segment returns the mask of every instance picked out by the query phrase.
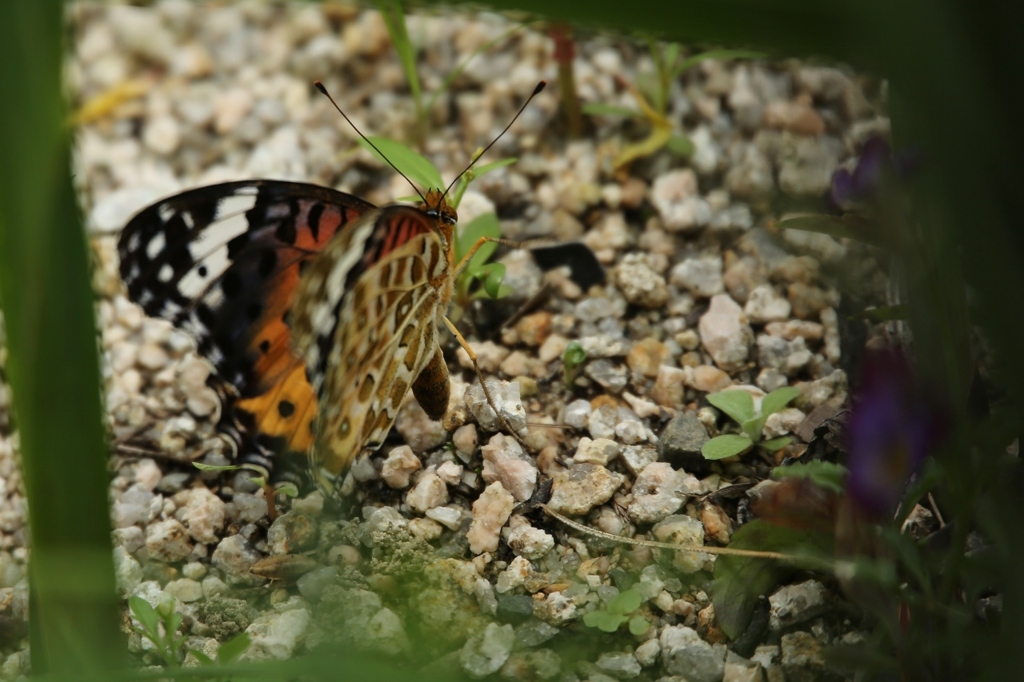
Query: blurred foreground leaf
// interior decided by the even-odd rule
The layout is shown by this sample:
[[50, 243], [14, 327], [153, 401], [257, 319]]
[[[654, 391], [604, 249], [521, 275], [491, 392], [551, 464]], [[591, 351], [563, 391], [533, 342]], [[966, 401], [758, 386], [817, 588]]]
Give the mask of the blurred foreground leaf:
[[[771, 594], [773, 588], [799, 568], [794, 565], [766, 559], [724, 555], [718, 557], [715, 562], [712, 596], [717, 621], [726, 635], [733, 639], [737, 638], [746, 628], [759, 596]], [[772, 525], [760, 520], [754, 520], [743, 526], [733, 534], [729, 548], [781, 552], [794, 554], [814, 552], [827, 553], [832, 540], [827, 534], [799, 531]], [[809, 566], [817, 563], [810, 559]]]
[[89, 276], [86, 240], [71, 182], [68, 128], [61, 79], [62, 66], [63, 4], [43, 2], [0, 2], [0, 241], [0, 305], [4, 309], [9, 356], [7, 364], [15, 421], [19, 433], [26, 492], [31, 515], [30, 602], [31, 663], [33, 675], [85, 676], [122, 666], [125, 644], [118, 628], [120, 617], [115, 588], [107, 492], [107, 477], [94, 301]]

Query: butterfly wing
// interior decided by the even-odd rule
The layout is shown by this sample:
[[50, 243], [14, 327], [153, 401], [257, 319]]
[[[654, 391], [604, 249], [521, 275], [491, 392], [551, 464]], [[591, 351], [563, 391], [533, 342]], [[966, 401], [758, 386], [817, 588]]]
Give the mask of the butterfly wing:
[[450, 297], [451, 253], [434, 226], [437, 220], [414, 208], [392, 205], [366, 216], [352, 228], [355, 240], [366, 239], [366, 247], [361, 254], [346, 250], [342, 243], [332, 243], [304, 274], [298, 290], [294, 312], [294, 335], [297, 353], [305, 360], [307, 371], [321, 407], [311, 465], [313, 476], [328, 491], [356, 457], [375, 451], [383, 441], [394, 422], [403, 399], [421, 372], [440, 357], [437, 335], [437, 313]]
[[269, 467], [271, 456], [284, 450], [306, 453], [312, 444], [311, 425], [318, 409], [301, 360], [294, 354], [288, 321], [302, 267], [336, 238], [344, 248], [362, 249], [362, 244], [352, 244], [350, 226], [374, 206], [352, 195], [309, 184], [266, 180], [252, 180], [215, 185], [187, 191], [144, 209], [127, 224], [119, 240], [120, 271], [131, 299], [141, 305], [148, 315], [166, 318], [195, 337], [199, 352], [214, 365], [216, 376], [227, 384], [232, 404], [223, 411], [220, 427], [234, 438], [243, 456]]

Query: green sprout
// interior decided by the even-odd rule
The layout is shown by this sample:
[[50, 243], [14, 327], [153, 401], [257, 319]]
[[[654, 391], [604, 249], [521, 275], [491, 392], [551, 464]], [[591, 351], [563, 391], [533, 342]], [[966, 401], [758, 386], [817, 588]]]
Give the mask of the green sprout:
[[581, 371], [587, 359], [587, 354], [585, 350], [579, 342], [574, 340], [568, 343], [563, 354], [563, 363], [565, 383], [568, 388], [571, 388]]
[[760, 413], [755, 413], [753, 399], [748, 392], [741, 390], [731, 390], [710, 394], [706, 397], [712, 405], [720, 409], [740, 425], [742, 433], [720, 435], [708, 441], [702, 448], [702, 454], [706, 459], [717, 460], [745, 453], [755, 445], [769, 452], [774, 452], [788, 445], [792, 440], [788, 435], [763, 441], [762, 432], [765, 422], [770, 415], [781, 410], [801, 392], [793, 387], [783, 387], [771, 392], [762, 399]]
[[529, 25], [525, 24], [516, 26], [480, 46], [448, 73], [438, 90], [432, 94], [424, 102], [424, 94], [416, 67], [416, 49], [409, 36], [404, 9], [400, 0], [377, 0], [376, 5], [384, 21], [406, 78], [414, 102], [416, 121], [416, 127], [414, 135], [415, 142], [420, 146], [426, 140], [429, 116], [440, 96], [451, 88], [453, 83], [475, 57], [491, 49], [494, 45], [504, 42], [513, 34]]
[[[262, 467], [252, 464], [226, 465], [210, 465], [197, 462], [193, 462], [193, 466], [202, 471], [208, 471], [213, 472], [247, 470], [257, 473], [258, 475], [247, 479], [252, 483], [262, 488], [266, 488], [271, 487], [268, 482], [268, 472]], [[285, 495], [287, 497], [297, 498], [299, 494], [298, 488], [292, 483], [285, 481], [275, 483], [272, 488], [272, 492]]]
[[636, 636], [640, 636], [646, 633], [651, 625], [650, 621], [641, 614], [631, 615], [641, 607], [644, 597], [636, 590], [631, 588], [621, 592], [607, 602], [604, 609], [600, 609], [587, 613], [583, 619], [586, 626], [596, 628], [607, 633], [616, 632], [623, 623], [628, 621], [629, 631]]
[[744, 58], [751, 59], [763, 57], [763, 53], [745, 50], [711, 50], [686, 58], [682, 58], [680, 44], [672, 43], [662, 46], [650, 38], [650, 51], [655, 63], [655, 73], [641, 73], [637, 78], [637, 84], [625, 82], [637, 105], [637, 109], [597, 103], [585, 104], [582, 111], [589, 114], [647, 119], [651, 129], [647, 137], [638, 142], [626, 145], [613, 162], [616, 169], [625, 167], [635, 160], [654, 154], [663, 147], [680, 156], [690, 157], [694, 150], [693, 142], [684, 134], [676, 131], [675, 126], [669, 116], [668, 107], [672, 83], [687, 70], [708, 59], [731, 59]]
[[[177, 634], [183, 620], [182, 614], [176, 611], [176, 601], [172, 598], [164, 600], [155, 608], [143, 598], [134, 596], [128, 599], [129, 610], [140, 626], [131, 626], [133, 631], [153, 644], [156, 652], [163, 660], [165, 667], [177, 669], [180, 665], [179, 656], [186, 636]], [[227, 642], [220, 644], [217, 650], [216, 660], [202, 652], [194, 649], [189, 649], [187, 653], [192, 655], [202, 665], [224, 665], [234, 662], [247, 650], [251, 643], [249, 635], [243, 632]]]
[[156, 609], [142, 597], [134, 596], [128, 599], [130, 612], [139, 623], [140, 627], [131, 626], [134, 632], [154, 645], [156, 653], [163, 659], [165, 666], [172, 668], [180, 667], [179, 654], [186, 637], [177, 633], [183, 619], [182, 615], [175, 610], [175, 601], [171, 599], [162, 602]]
[[[488, 262], [498, 245], [488, 242], [481, 246], [456, 278], [453, 300], [454, 306], [450, 319], [457, 321], [471, 301], [481, 297], [501, 298], [511, 293], [511, 288], [503, 284], [505, 269], [504, 264]], [[373, 136], [366, 139], [360, 139], [360, 144], [380, 161], [389, 161], [413, 182], [425, 188], [442, 188], [446, 186], [438, 169], [427, 159], [402, 143], [386, 138]], [[455, 243], [455, 262], [459, 263], [481, 237], [492, 239], [500, 238], [500, 224], [495, 213], [486, 213], [458, 228]], [[487, 173], [515, 162], [517, 158], [506, 158], [469, 169], [458, 179], [447, 201], [456, 211], [471, 182]], [[419, 196], [399, 197], [400, 201], [421, 201]], [[472, 292], [472, 282], [481, 282], [480, 290]], [[473, 158], [478, 158], [481, 150]]]

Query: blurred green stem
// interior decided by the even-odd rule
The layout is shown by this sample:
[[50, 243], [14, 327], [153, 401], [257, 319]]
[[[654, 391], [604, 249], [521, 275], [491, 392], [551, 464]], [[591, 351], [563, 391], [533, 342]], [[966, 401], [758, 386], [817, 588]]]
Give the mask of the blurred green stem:
[[554, 58], [558, 66], [558, 78], [562, 107], [566, 117], [569, 135], [572, 139], [579, 139], [582, 135], [583, 129], [581, 109], [576, 89], [573, 61], [575, 57], [575, 46], [571, 33], [571, 28], [565, 24], [558, 23], [551, 26], [549, 33], [554, 43]]
[[43, 2], [0, 2], [0, 183], [0, 300], [6, 319], [9, 376], [30, 514], [30, 629], [32, 673], [37, 676], [48, 674], [83, 677], [120, 667], [124, 654], [114, 576], [107, 494], [106, 451], [102, 421], [97, 336], [85, 238], [70, 177], [69, 135], [61, 86], [63, 18], [63, 3]]

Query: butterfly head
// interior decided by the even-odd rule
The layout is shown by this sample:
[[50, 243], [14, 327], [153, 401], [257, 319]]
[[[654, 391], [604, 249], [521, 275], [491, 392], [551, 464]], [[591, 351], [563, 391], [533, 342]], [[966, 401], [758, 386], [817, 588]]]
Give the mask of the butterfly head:
[[437, 189], [432, 189], [426, 192], [425, 201], [420, 208], [429, 216], [437, 219], [438, 228], [442, 233], [448, 243], [452, 243], [455, 227], [458, 220], [457, 213], [454, 207], [447, 203], [444, 192]]

